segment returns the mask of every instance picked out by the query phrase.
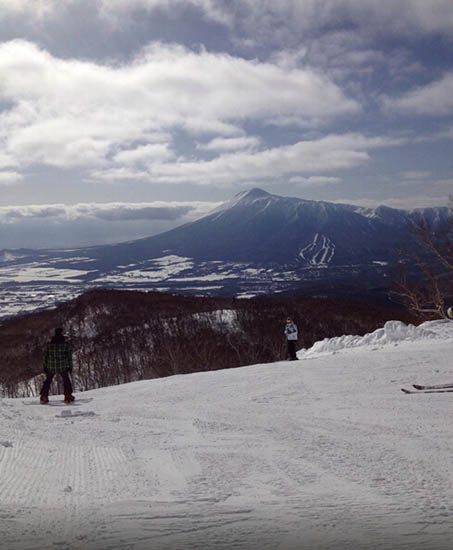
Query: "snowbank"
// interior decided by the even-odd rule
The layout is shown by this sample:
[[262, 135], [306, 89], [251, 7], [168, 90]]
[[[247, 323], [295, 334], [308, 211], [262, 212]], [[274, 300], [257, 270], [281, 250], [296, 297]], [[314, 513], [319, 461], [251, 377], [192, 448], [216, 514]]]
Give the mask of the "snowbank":
[[418, 327], [411, 324], [407, 325], [399, 321], [388, 321], [383, 327], [363, 336], [347, 335], [331, 338], [327, 338], [314, 344], [310, 349], [299, 351], [299, 357], [310, 357], [318, 354], [338, 352], [345, 349], [358, 348], [366, 346], [381, 347], [391, 343], [393, 344], [404, 341], [416, 341], [422, 339], [427, 339], [438, 338], [438, 334], [429, 329], [440, 323], [443, 325], [444, 321], [436, 321], [424, 323]]

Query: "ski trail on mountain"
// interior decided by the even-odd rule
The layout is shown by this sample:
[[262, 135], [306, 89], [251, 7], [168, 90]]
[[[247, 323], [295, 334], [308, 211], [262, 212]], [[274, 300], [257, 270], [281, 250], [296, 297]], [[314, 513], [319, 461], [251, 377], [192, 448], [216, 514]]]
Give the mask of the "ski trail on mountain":
[[335, 245], [329, 237], [316, 233], [313, 238], [312, 242], [307, 245], [299, 251], [299, 257], [303, 260], [307, 261], [311, 266], [325, 266], [331, 262], [335, 253]]

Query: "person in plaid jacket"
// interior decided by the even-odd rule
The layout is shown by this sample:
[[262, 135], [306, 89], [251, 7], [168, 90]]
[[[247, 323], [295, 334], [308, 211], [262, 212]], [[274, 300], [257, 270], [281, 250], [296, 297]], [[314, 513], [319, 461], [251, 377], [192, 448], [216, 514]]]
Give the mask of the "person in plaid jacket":
[[68, 373], [72, 371], [72, 350], [70, 342], [66, 340], [62, 328], [56, 328], [52, 339], [46, 346], [44, 353], [44, 371], [46, 377], [40, 393], [40, 401], [42, 404], [49, 403], [48, 394], [54, 376], [58, 373], [62, 376], [64, 388], [64, 403], [70, 403], [75, 399], [72, 393], [72, 384]]

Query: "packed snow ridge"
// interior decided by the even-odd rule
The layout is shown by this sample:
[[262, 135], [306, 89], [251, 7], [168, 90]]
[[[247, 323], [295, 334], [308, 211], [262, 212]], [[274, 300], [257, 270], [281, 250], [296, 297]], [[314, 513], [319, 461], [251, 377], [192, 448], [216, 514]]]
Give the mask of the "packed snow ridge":
[[323, 353], [331, 353], [350, 348], [371, 347], [376, 348], [393, 342], [393, 344], [404, 341], [413, 341], [427, 339], [437, 338], [439, 335], [428, 327], [435, 327], [445, 322], [441, 321], [429, 322], [417, 327], [411, 324], [407, 325], [399, 321], [388, 321], [383, 327], [363, 336], [347, 335], [331, 338], [327, 338], [314, 344], [310, 349], [301, 351], [302, 357], [307, 357]]

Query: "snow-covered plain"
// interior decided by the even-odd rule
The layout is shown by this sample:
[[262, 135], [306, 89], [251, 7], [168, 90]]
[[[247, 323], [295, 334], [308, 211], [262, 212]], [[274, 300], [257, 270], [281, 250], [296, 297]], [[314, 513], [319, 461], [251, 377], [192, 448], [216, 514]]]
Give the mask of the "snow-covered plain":
[[283, 362], [139, 382], [77, 394], [74, 406], [61, 405], [61, 397], [51, 396], [55, 406], [29, 406], [34, 400], [0, 399], [0, 548], [7, 550], [76, 549], [181, 550], [192, 549], [297, 550], [301, 549], [448, 550], [453, 545], [453, 393], [404, 395], [399, 388], [415, 383], [453, 382], [452, 355], [453, 322], [436, 321], [414, 328], [394, 322], [366, 337], [346, 337], [323, 341], [310, 350], [300, 350], [298, 362]]

